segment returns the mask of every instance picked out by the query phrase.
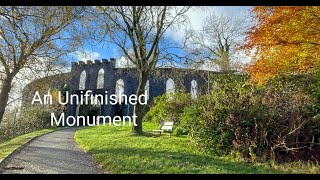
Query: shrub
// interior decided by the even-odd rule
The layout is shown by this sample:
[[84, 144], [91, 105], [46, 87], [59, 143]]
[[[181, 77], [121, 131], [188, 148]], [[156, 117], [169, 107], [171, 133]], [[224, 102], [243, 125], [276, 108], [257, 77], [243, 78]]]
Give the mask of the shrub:
[[249, 84], [247, 75], [221, 74], [212, 76], [212, 87], [209, 94], [201, 95], [195, 100], [191, 100], [190, 94], [184, 93], [176, 93], [172, 99], [168, 99], [166, 94], [156, 98], [150, 109], [144, 118], [145, 121], [152, 121], [159, 122], [173, 120], [175, 121], [175, 131], [176, 135], [181, 135], [188, 134], [191, 138], [195, 147], [202, 151], [212, 152], [218, 155], [224, 155], [232, 153], [240, 154], [245, 158], [249, 158], [256, 161], [257, 158], [266, 159], [273, 159], [289, 153], [297, 153], [299, 150], [308, 148], [312, 149], [320, 140], [320, 71], [315, 71], [316, 73], [300, 75], [279, 75], [275, 78], [271, 80], [263, 87], [255, 84]]
[[[54, 104], [45, 106], [43, 105], [35, 105], [29, 106], [23, 103], [22, 107], [17, 107], [11, 110], [6, 110], [4, 118], [0, 126], [0, 142], [13, 138], [20, 135], [32, 132], [38, 130], [46, 128], [51, 128], [51, 113], [53, 113], [57, 116], [64, 110], [64, 106], [60, 105], [57, 100], [58, 96], [58, 89], [52, 89], [53, 100]], [[47, 89], [46, 86], [41, 88]]]
[[23, 125], [27, 128], [30, 128], [27, 130], [31, 132], [33, 131], [41, 129], [50, 127], [51, 125], [51, 109], [38, 106], [32, 106], [34, 107], [25, 108], [22, 113], [24, 114], [20, 118], [25, 124]]
[[16, 111], [7, 111], [5, 115], [4, 119], [0, 126], [0, 142], [13, 138], [20, 135], [32, 132], [38, 130], [46, 128], [51, 128], [51, 121], [50, 123], [51, 115], [51, 109], [46, 108], [42, 106], [34, 106], [30, 107], [26, 107], [22, 109], [19, 113]]
[[153, 104], [149, 105], [152, 107], [150, 109], [144, 117], [143, 120], [146, 121], [151, 121], [160, 123], [164, 121], [172, 121], [176, 123], [174, 124], [179, 124], [180, 120], [179, 115], [183, 112], [183, 108], [191, 104], [192, 103], [191, 96], [190, 94], [186, 93], [176, 93], [170, 98], [165, 94], [162, 95], [155, 98]]
[[[294, 152], [304, 147], [312, 147], [313, 143], [317, 141], [313, 138], [319, 135], [319, 118], [313, 119], [312, 117], [318, 113], [318, 109], [314, 106], [318, 101], [317, 97], [310, 94], [311, 90], [298, 85], [301, 81], [288, 80], [288, 77], [282, 77], [269, 83], [266, 87], [260, 87], [247, 83], [247, 76], [230, 74], [215, 76], [210, 95], [204, 95], [199, 97], [192, 105], [187, 104], [182, 108], [176, 109], [169, 107], [173, 110], [177, 110], [181, 129], [188, 133], [192, 138], [196, 147], [203, 151], [209, 151], [219, 155], [228, 154], [235, 151], [240, 153], [244, 157], [256, 159], [256, 157], [265, 158], [273, 158], [279, 156], [285, 152]], [[309, 78], [304, 82], [310, 82]], [[165, 104], [158, 108], [164, 108]]]
[[234, 92], [234, 89], [241, 89], [241, 94], [243, 94], [244, 89], [240, 88], [243, 84], [237, 82], [244, 82], [246, 77], [242, 76], [232, 75], [220, 75], [218, 78], [214, 77], [215, 81], [212, 88], [210, 95], [204, 95], [199, 97], [197, 102], [191, 107], [185, 108], [183, 114], [181, 114], [181, 118], [185, 125], [185, 128], [189, 130], [189, 134], [192, 138], [196, 146], [202, 151], [209, 151], [214, 153], [220, 155], [226, 154], [230, 152], [232, 148], [232, 141], [234, 137], [234, 132], [233, 128], [227, 127], [226, 120], [232, 111], [233, 111], [239, 107], [240, 96]]

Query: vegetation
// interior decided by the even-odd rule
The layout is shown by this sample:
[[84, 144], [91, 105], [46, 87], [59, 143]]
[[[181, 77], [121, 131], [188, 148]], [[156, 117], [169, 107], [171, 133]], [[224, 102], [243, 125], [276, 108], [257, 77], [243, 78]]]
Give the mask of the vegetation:
[[[236, 48], [242, 40], [243, 38], [241, 37], [245, 29], [243, 25], [245, 24], [244, 18], [237, 17], [219, 16], [211, 14], [204, 19], [204, 24], [200, 30], [195, 30], [188, 32], [190, 37], [187, 41], [187, 50], [193, 52], [190, 54], [196, 55], [192, 58], [199, 59], [202, 63], [196, 62], [203, 65], [208, 59], [210, 63], [218, 66], [220, 71], [229, 71], [239, 69], [237, 60], [234, 55], [236, 54]], [[191, 64], [195, 65], [194, 60]]]
[[54, 129], [42, 129], [44, 130], [34, 131], [34, 132], [23, 135], [2, 143], [0, 143], [0, 161], [10, 154], [16, 149], [23, 145], [24, 144], [28, 142], [35, 137], [54, 131]]
[[286, 164], [278, 165], [272, 162], [272, 169], [268, 163], [249, 163], [243, 160], [231, 156], [219, 157], [206, 153], [202, 153], [196, 150], [189, 137], [185, 136], [175, 136], [169, 137], [166, 133], [159, 137], [158, 133], [152, 133], [152, 130], [158, 128], [158, 123], [144, 122], [144, 134], [140, 136], [132, 135], [129, 131], [131, 127], [125, 126], [118, 127], [110, 126], [98, 126], [81, 129], [76, 132], [75, 139], [80, 145], [86, 151], [93, 155], [94, 159], [108, 172], [125, 174], [132, 173], [152, 173], [156, 174], [163, 173], [214, 173], [300, 173], [319, 173], [319, 167], [309, 164], [304, 163]]
[[55, 128], [51, 126], [50, 118], [51, 119], [50, 113], [52, 112], [51, 109], [43, 107], [36, 106], [34, 107], [26, 107], [20, 111], [20, 115], [15, 112], [7, 112], [5, 116], [3, 121], [0, 126], [0, 142], [2, 142], [20, 135], [47, 128]]
[[167, 94], [164, 94], [160, 96], [154, 98], [153, 103], [151, 106], [152, 108], [148, 111], [144, 117], [143, 121], [151, 121], [159, 123], [166, 121], [174, 121], [175, 123], [179, 122], [179, 118], [176, 118], [178, 114], [182, 113], [184, 107], [185, 107], [191, 103], [192, 103], [192, 99], [189, 97], [192, 95], [185, 93], [174, 93], [176, 94], [172, 94], [172, 100], [168, 100]]
[[1, 6], [0, 9], [0, 64], [0, 124], [3, 119], [6, 107], [11, 101], [9, 97], [13, 86], [21, 83], [14, 82], [22, 75], [21, 79], [25, 81], [27, 75], [23, 73], [23, 69], [30, 69], [31, 72], [36, 72], [34, 76], [38, 77], [41, 74], [45, 73], [44, 76], [48, 76], [49, 72], [57, 71], [56, 69], [63, 59], [62, 57], [72, 52], [76, 51], [80, 44], [84, 33], [80, 31], [82, 23], [76, 23], [83, 19], [85, 7], [66, 7], [30, 6], [31, 7], [21, 6]]
[[[11, 111], [7, 110], [3, 121], [0, 125], [0, 143], [7, 140], [15, 137], [21, 135], [35, 131], [48, 128], [56, 128], [53, 126], [51, 126], [51, 113], [55, 113], [56, 117], [65, 109], [64, 105], [58, 103], [58, 89], [52, 89], [51, 91], [53, 102], [51, 105], [40, 105], [36, 103], [32, 106], [28, 106], [27, 104], [23, 104], [19, 109], [14, 109]], [[47, 83], [37, 83], [34, 89], [38, 89], [39, 93], [44, 93], [48, 91], [49, 88]]]
[[[320, 65], [319, 56], [320, 44], [319, 27], [320, 7], [253, 7], [252, 14], [255, 23], [247, 32], [246, 42], [239, 48], [252, 54], [253, 63], [246, 68], [248, 75], [237, 75], [229, 72], [234, 68], [231, 63], [231, 56], [238, 43], [242, 23], [228, 18], [209, 16], [202, 31], [194, 34], [190, 47], [184, 49], [195, 61], [208, 59], [216, 63], [225, 74], [211, 74], [205, 71], [206, 94], [198, 94], [196, 99], [192, 99], [190, 94], [179, 91], [170, 98], [165, 94], [156, 98], [151, 106], [134, 105], [134, 114], [138, 116], [137, 125], [132, 127], [133, 136], [129, 127], [114, 127], [100, 126], [81, 129], [75, 136], [78, 143], [87, 151], [108, 171], [115, 173], [289, 173], [320, 173], [319, 166], [312, 164], [320, 162]], [[94, 25], [98, 29], [94, 36], [100, 34], [110, 42], [119, 47], [123, 55], [135, 66], [136, 76], [139, 80], [136, 95], [144, 93], [148, 77], [156, 72], [158, 65], [170, 63], [177, 64], [177, 60], [185, 59], [187, 64], [188, 58], [173, 53], [172, 48], [177, 47], [165, 35], [169, 29], [180, 26], [187, 22], [186, 14], [190, 7], [98, 7], [85, 9], [81, 7], [0, 7], [0, 83], [0, 143], [22, 134], [49, 127], [50, 112], [58, 114], [65, 111], [65, 107], [55, 103], [51, 107], [39, 106], [27, 107], [23, 105], [19, 115], [6, 109], [13, 86], [20, 73], [25, 81], [22, 70], [27, 68], [40, 73], [38, 65], [45, 64], [44, 76], [48, 76], [58, 65], [64, 56], [77, 50], [89, 30], [96, 31], [96, 28], [80, 28]], [[52, 131], [47, 129], [22, 136], [0, 144], [0, 158], [37, 135]], [[165, 135], [159, 137], [152, 129], [158, 129], [157, 125], [164, 121], [175, 121], [175, 136], [170, 138]], [[98, 108], [91, 106], [81, 106], [80, 113], [92, 116], [99, 114]], [[41, 81], [35, 89], [46, 93], [50, 87]], [[57, 89], [52, 89], [51, 93], [57, 98]], [[142, 129], [142, 117], [145, 122], [144, 133]], [[82, 34], [79, 30], [86, 29]], [[184, 79], [178, 79], [178, 84]], [[283, 162], [294, 161], [289, 164]], [[282, 162], [280, 166], [276, 161]]]
[[301, 158], [299, 153], [303, 151], [304, 156], [303, 160], [311, 160], [315, 161], [319, 160], [317, 153], [312, 151], [306, 152], [305, 149], [318, 149], [320, 124], [319, 119], [313, 118], [319, 111], [318, 101], [319, 101], [316, 89], [310, 88], [301, 88], [303, 84], [318, 84], [320, 80], [313, 75], [307, 76], [303, 78], [280, 76], [265, 87], [261, 87], [247, 83], [248, 75], [243, 75], [225, 74], [218, 77], [212, 77], [213, 86], [209, 95], [202, 95], [196, 100], [190, 100], [190, 94], [177, 94], [173, 99], [169, 99], [164, 95], [156, 99], [154, 104], [146, 115], [144, 119], [149, 121], [160, 122], [166, 120], [167, 118], [172, 119], [176, 122], [176, 135], [187, 134], [191, 137], [194, 144], [200, 151], [213, 153], [217, 155], [228, 155], [234, 152], [239, 153], [243, 158], [247, 158], [253, 161], [273, 159], [283, 161], [283, 156], [289, 156], [286, 160], [296, 160]]
[[255, 7], [252, 11], [252, 15], [256, 23], [253, 23], [251, 28], [248, 29], [247, 34], [247, 42], [241, 47], [248, 51], [248, 52], [253, 57], [254, 63], [247, 68], [248, 71], [251, 75], [251, 80], [263, 84], [269, 79], [280, 73], [294, 73], [292, 74], [304, 73], [312, 71], [315, 66], [319, 64], [320, 37], [319, 33], [320, 13], [320, 7], [316, 6], [296, 6], [292, 7], [288, 6], [279, 6], [275, 7], [266, 6], [262, 7]]

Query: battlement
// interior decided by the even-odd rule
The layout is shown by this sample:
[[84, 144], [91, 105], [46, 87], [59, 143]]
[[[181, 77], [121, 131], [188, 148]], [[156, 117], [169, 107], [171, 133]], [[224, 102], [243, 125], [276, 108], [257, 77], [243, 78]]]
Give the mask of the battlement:
[[79, 63], [77, 62], [72, 62], [72, 66], [74, 67], [81, 66], [94, 65], [109, 64], [115, 65], [116, 60], [115, 58], [111, 58], [110, 61], [107, 59], [102, 59], [102, 61], [101, 61], [97, 59], [93, 61], [91, 60], [87, 60], [86, 62], [82, 61], [79, 61]]

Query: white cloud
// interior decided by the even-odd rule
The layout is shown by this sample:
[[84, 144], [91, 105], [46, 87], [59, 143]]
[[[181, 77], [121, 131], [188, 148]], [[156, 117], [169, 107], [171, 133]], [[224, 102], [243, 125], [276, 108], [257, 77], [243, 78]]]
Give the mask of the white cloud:
[[188, 68], [193, 69], [201, 70], [212, 71], [220, 71], [220, 69], [217, 64], [216, 64], [209, 60], [205, 60], [200, 62], [196, 63], [198, 62], [192, 62], [194, 63], [190, 64]]
[[245, 52], [246, 51], [240, 50], [242, 51], [236, 51], [234, 56], [234, 58], [235, 56], [234, 61], [239, 61], [243, 63], [244, 64], [250, 63], [252, 61], [252, 57], [251, 56], [253, 55], [247, 56]]
[[249, 10], [248, 12], [249, 7], [238, 7], [230, 6], [226, 7], [222, 6], [213, 6], [211, 7], [199, 7], [192, 9], [189, 10], [186, 14], [190, 22], [189, 23], [186, 28], [181, 27], [180, 29], [175, 29], [171, 28], [167, 31], [166, 35], [172, 38], [178, 42], [182, 42], [183, 39], [185, 35], [184, 29], [200, 30], [201, 29], [205, 22], [205, 18], [209, 16], [210, 14], [214, 14], [218, 16], [237, 17], [247, 17]]
[[123, 56], [121, 58], [117, 60], [116, 67], [117, 68], [131, 68], [136, 66], [128, 59]]
[[[236, 6], [213, 6], [209, 7], [199, 7], [190, 9], [186, 14], [190, 22], [188, 25], [187, 29], [200, 30], [202, 27], [204, 23], [205, 18], [211, 14], [214, 14], [218, 16], [237, 17], [248, 17], [250, 7]], [[167, 30], [166, 35], [170, 37], [174, 40], [178, 42], [182, 42], [185, 35], [185, 31], [184, 33], [185, 28], [182, 27], [178, 30], [171, 28]]]
[[77, 51], [73, 54], [79, 61], [83, 61], [86, 62], [87, 60], [91, 60], [100, 59], [100, 54], [97, 52], [92, 51], [88, 50], [83, 50], [85, 51]]

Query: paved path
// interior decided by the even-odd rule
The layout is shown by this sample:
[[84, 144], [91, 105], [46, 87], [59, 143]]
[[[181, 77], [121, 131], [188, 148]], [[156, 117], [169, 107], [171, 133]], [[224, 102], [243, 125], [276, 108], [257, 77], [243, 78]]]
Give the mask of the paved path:
[[28, 174], [30, 173], [35, 174], [87, 174], [104, 173], [93, 161], [90, 155], [85, 153], [79, 148], [77, 144], [74, 140], [74, 134], [77, 128], [70, 128], [61, 130], [50, 133], [37, 138], [27, 145], [14, 155], [7, 159], [4, 169], [2, 173], [5, 174], [19, 173]]

